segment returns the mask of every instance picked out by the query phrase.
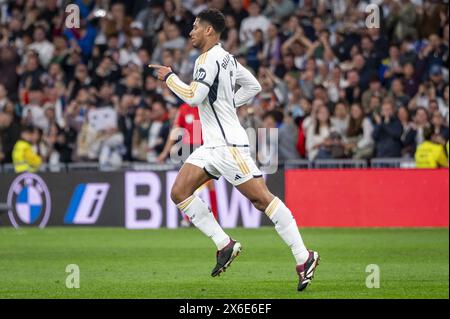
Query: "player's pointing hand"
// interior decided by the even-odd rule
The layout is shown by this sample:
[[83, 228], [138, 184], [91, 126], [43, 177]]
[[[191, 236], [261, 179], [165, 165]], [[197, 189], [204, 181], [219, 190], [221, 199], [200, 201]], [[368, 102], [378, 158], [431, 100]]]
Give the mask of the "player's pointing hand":
[[157, 75], [159, 80], [164, 81], [167, 75], [168, 74], [172, 72], [172, 69], [169, 67], [164, 66], [160, 65], [149, 64], [148, 66], [151, 68], [157, 69]]

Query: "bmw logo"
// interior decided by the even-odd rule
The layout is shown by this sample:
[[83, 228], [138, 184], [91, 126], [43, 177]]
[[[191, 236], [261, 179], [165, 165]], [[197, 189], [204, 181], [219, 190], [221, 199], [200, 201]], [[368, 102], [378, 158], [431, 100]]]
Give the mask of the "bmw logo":
[[30, 173], [25, 173], [18, 176], [12, 183], [8, 193], [7, 202], [9, 207], [11, 207], [8, 213], [11, 222], [14, 227], [18, 228], [22, 226], [38, 226], [42, 229], [46, 225], [50, 216], [51, 206], [50, 194], [46, 184], [38, 175]]

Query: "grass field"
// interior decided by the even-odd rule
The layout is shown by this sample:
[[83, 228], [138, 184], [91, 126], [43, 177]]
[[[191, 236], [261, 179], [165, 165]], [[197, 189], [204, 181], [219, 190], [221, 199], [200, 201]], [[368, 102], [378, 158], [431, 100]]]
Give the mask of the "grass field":
[[[272, 228], [248, 229], [232, 229], [227, 232], [243, 243], [243, 251], [227, 272], [217, 278], [210, 277], [210, 272], [215, 263], [215, 246], [196, 229], [129, 230], [118, 228], [72, 228], [22, 229], [0, 228], [0, 298], [449, 298], [449, 229], [302, 229], [304, 239], [308, 246], [319, 251], [321, 255], [321, 261], [312, 284], [302, 294], [296, 291], [297, 278], [290, 251]], [[65, 285], [67, 275], [65, 271], [68, 264], [77, 264], [80, 269], [80, 289], [68, 289]], [[370, 264], [377, 264], [380, 269], [380, 289], [370, 289], [366, 288], [366, 267]]]

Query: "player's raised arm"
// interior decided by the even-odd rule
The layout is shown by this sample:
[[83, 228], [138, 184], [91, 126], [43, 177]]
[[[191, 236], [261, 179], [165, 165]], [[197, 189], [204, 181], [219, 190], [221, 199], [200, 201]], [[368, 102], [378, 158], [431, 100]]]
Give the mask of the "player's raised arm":
[[255, 96], [260, 92], [262, 88], [258, 81], [249, 70], [244, 67], [236, 60], [237, 65], [237, 69], [236, 84], [239, 84], [240, 86], [239, 90], [235, 93], [235, 104], [237, 108], [248, 103]]
[[149, 65], [149, 67], [154, 68], [158, 70], [158, 78], [163, 81], [165, 81], [170, 90], [173, 92], [186, 103], [190, 105], [195, 106], [203, 102], [209, 93], [210, 85], [201, 79], [201, 78], [193, 81], [188, 85], [179, 79], [179, 77], [168, 67], [157, 65]]

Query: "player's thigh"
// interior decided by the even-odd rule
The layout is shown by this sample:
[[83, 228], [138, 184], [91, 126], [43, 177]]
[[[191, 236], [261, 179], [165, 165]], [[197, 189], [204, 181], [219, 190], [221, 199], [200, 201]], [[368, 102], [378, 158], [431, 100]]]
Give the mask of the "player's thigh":
[[185, 163], [180, 170], [176, 178], [173, 187], [172, 185], [171, 197], [174, 202], [177, 203], [181, 202], [190, 196], [201, 186], [205, 183], [211, 179], [204, 170], [200, 167], [189, 163]]
[[236, 187], [244, 196], [250, 200], [255, 207], [261, 211], [264, 211], [273, 199], [274, 195], [270, 192], [267, 186], [263, 177], [256, 177], [258, 178], [253, 178], [241, 184], [236, 186]]

